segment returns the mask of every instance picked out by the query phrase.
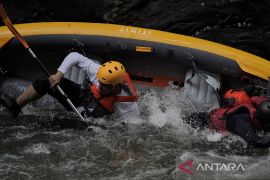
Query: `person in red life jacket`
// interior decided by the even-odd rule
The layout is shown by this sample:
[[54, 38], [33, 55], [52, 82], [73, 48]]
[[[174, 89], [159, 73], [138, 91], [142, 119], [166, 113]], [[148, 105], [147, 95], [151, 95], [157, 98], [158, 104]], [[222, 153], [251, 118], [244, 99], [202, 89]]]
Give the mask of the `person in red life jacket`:
[[[123, 117], [128, 117], [131, 115], [138, 115], [140, 114], [137, 102], [137, 92], [132, 84], [128, 74], [127, 74], [123, 65], [116, 61], [109, 61], [101, 65], [90, 59], [76, 52], [68, 54], [58, 69], [57, 73], [49, 77], [49, 79], [39, 80], [34, 81], [18, 98], [11, 98], [5, 95], [1, 95], [0, 99], [0, 103], [6, 107], [15, 119], [21, 111], [21, 108], [30, 102], [39, 99], [47, 93], [56, 99], [65, 107], [69, 110], [71, 110], [69, 106], [59, 93], [54, 87], [57, 83], [65, 91], [67, 95], [81, 114], [86, 117], [92, 117], [96, 118], [111, 114], [115, 112], [119, 113]], [[86, 73], [87, 77], [83, 84], [77, 84], [63, 77], [64, 75], [72, 66], [77, 66]]]
[[200, 112], [202, 113], [194, 113], [185, 120], [193, 127], [202, 129], [208, 127], [216, 130], [220, 132], [224, 132], [228, 131], [240, 136], [249, 144], [255, 147], [260, 148], [265, 148], [270, 147], [270, 137], [266, 136], [258, 136], [259, 132], [263, 132], [265, 133], [270, 132], [270, 99], [262, 96], [257, 96], [249, 97], [247, 93], [243, 90], [230, 90], [225, 93], [224, 98], [224, 106], [218, 109], [216, 109], [208, 113]]

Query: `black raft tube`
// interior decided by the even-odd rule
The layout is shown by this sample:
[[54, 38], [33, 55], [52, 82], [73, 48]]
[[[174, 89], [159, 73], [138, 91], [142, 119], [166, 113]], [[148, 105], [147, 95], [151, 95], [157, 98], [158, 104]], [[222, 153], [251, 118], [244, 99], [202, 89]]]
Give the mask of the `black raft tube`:
[[269, 99], [270, 97], [270, 76], [269, 78], [267, 88], [267, 93], [266, 94]]

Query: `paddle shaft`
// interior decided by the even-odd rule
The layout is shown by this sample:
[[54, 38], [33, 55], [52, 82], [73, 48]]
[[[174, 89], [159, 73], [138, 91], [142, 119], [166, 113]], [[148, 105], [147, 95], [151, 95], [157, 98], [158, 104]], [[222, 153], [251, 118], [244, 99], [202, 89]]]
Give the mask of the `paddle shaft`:
[[[38, 63], [44, 72], [49, 78], [51, 74], [48, 71], [43, 64], [31, 49], [27, 42], [20, 34], [15, 28], [7, 15], [2, 5], [1, 0], [0, 1], [0, 15], [4, 23], [13, 34], [14, 36], [18, 38], [18, 39], [21, 43], [27, 50], [30, 54]], [[65, 100], [76, 114], [78, 115], [80, 119], [86, 123], [85, 119], [82, 116], [78, 111], [66, 94], [59, 85], [56, 85], [55, 87], [64, 98]]]

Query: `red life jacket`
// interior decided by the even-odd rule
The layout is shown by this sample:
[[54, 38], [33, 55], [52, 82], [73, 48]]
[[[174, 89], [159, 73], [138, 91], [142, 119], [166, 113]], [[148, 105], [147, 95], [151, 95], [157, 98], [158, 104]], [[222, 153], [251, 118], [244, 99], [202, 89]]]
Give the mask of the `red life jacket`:
[[102, 97], [100, 91], [100, 90], [96, 85], [92, 84], [90, 86], [90, 90], [92, 94], [93, 92], [94, 97], [98, 100], [103, 107], [110, 112], [114, 112], [114, 108], [113, 106], [115, 102], [133, 102], [137, 101], [138, 96], [136, 90], [133, 85], [130, 79], [128, 74], [126, 72], [125, 76], [125, 80], [126, 84], [130, 91], [131, 91], [132, 95], [128, 96], [118, 96], [114, 95], [106, 96]]
[[259, 104], [266, 100], [269, 100], [269, 98], [260, 96], [253, 96], [251, 99], [251, 103], [257, 108]]
[[225, 120], [231, 115], [234, 113], [235, 113], [241, 109], [244, 108], [248, 111], [252, 120], [252, 123], [255, 129], [260, 130], [261, 128], [261, 127], [257, 120], [255, 116], [256, 108], [251, 104], [242, 104], [235, 107], [222, 108], [212, 111], [209, 116], [210, 116], [210, 119], [212, 128], [216, 129], [222, 132], [228, 130], [227, 127]]

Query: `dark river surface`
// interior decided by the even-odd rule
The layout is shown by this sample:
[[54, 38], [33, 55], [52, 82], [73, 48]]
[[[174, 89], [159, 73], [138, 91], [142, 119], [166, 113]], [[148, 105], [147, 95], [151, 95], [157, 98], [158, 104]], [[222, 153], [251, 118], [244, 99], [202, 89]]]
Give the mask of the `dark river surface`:
[[[141, 117], [124, 119], [115, 116], [109, 119], [96, 119], [91, 127], [87, 128], [75, 119], [73, 114], [66, 113], [59, 104], [47, 97], [36, 103], [31, 104], [23, 109], [24, 114], [14, 121], [9, 118], [2, 107], [0, 111], [0, 179], [20, 179], [24, 180], [33, 179], [60, 179], [138, 180], [203, 179], [207, 180], [218, 179], [269, 179], [270, 175], [269, 151], [249, 148], [242, 139], [231, 134], [226, 135], [213, 132], [209, 130], [197, 130], [190, 127], [183, 119], [190, 114], [203, 109], [194, 106], [181, 90], [174, 87], [170, 87], [163, 89], [154, 89], [138, 87], [143, 96], [140, 97], [139, 102]], [[63, 21], [111, 23], [142, 27], [160, 30], [202, 38], [238, 48], [270, 60], [270, 0], [148, 0], [68, 0], [48, 0], [44, 1], [32, 0], [4, 0], [4, 5], [11, 19], [15, 23]], [[3, 85], [1, 90], [15, 96], [25, 88], [28, 82], [20, 82], [12, 81]]]
[[[261, 150], [248, 148], [245, 142], [240, 138], [229, 134], [225, 135], [207, 130], [195, 130], [183, 121], [184, 117], [193, 112], [202, 110], [192, 105], [188, 98], [184, 97], [183, 91], [173, 87], [162, 89], [154, 89], [138, 87], [139, 91], [144, 94], [140, 97], [139, 105], [141, 112], [141, 118], [120, 119], [116, 116], [109, 119], [97, 119], [93, 121], [97, 124], [88, 128], [77, 126], [66, 127], [56, 126], [50, 123], [43, 127], [45, 121], [50, 122], [62, 111], [61, 106], [47, 97], [36, 103], [31, 104], [23, 109], [24, 115], [19, 116], [15, 122], [7, 117], [3, 107], [1, 111], [1, 118], [0, 137], [1, 141], [0, 152], [0, 179], [110, 179], [132, 179], [136, 180], [153, 179], [206, 179], [269, 179], [269, 155], [268, 150]], [[4, 86], [4, 91], [9, 90], [13, 95], [24, 89], [26, 83], [20, 83], [12, 81]], [[181, 164], [192, 160], [192, 166], [189, 170], [188, 164], [183, 168], [191, 171], [192, 175], [178, 168]], [[65, 113], [66, 119], [68, 125], [69, 114]], [[70, 114], [71, 119], [75, 116]]]

